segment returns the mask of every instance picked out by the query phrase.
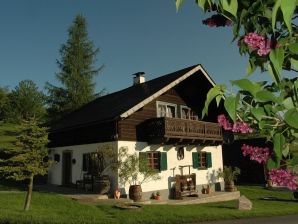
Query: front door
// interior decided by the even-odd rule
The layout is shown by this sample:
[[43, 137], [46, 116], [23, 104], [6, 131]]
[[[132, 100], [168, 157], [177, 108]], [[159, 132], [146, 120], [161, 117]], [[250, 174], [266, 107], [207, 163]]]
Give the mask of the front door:
[[72, 166], [71, 162], [72, 156], [71, 152], [63, 152], [62, 159], [62, 184], [67, 186], [71, 185], [72, 181]]

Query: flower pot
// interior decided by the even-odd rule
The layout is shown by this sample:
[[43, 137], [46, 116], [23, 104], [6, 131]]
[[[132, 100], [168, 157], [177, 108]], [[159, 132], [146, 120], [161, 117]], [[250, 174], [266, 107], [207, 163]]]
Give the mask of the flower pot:
[[131, 185], [129, 188], [129, 198], [134, 201], [140, 201], [142, 197], [142, 192], [141, 185]]
[[156, 200], [160, 200], [160, 195], [156, 195], [155, 198]]
[[236, 191], [236, 187], [235, 186], [234, 181], [227, 181], [229, 182], [225, 182], [225, 191], [227, 192], [231, 192]]

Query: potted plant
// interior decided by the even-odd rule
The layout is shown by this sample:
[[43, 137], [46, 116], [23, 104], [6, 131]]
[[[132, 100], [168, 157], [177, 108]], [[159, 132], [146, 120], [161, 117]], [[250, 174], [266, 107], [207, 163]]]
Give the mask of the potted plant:
[[119, 157], [118, 161], [119, 161], [118, 173], [120, 182], [125, 186], [127, 182], [130, 186], [129, 189], [129, 198], [135, 201], [140, 201], [142, 197], [142, 193], [141, 184], [151, 181], [159, 180], [160, 178], [158, 171], [149, 167], [147, 158], [140, 158], [136, 153], [132, 154], [128, 154], [128, 148], [122, 147], [119, 151]]
[[110, 190], [111, 183], [110, 182], [110, 178], [107, 174], [106, 176], [107, 171], [114, 171], [116, 170], [118, 166], [117, 151], [116, 149], [111, 147], [110, 145], [106, 144], [107, 145], [99, 146], [95, 152], [90, 153], [89, 162], [90, 167], [91, 165], [91, 169], [89, 170], [90, 174], [94, 180], [95, 178], [94, 183], [98, 184], [95, 191], [100, 194], [107, 194]]
[[224, 179], [225, 187], [225, 191], [227, 191], [231, 192], [236, 190], [234, 182], [237, 178], [237, 177], [240, 173], [240, 169], [237, 167], [232, 168], [231, 166], [224, 166], [223, 170], [219, 169], [218, 174], [218, 178], [222, 178]]
[[160, 200], [160, 192], [158, 190], [156, 193], [156, 197], [155, 198], [156, 200]]
[[156, 194], [153, 192], [151, 195], [150, 199], [156, 199]]

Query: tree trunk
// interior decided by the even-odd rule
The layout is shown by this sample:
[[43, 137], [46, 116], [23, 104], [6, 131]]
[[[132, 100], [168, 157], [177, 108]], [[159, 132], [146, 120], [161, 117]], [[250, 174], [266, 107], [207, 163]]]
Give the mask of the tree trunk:
[[29, 210], [31, 202], [32, 195], [33, 185], [33, 175], [31, 175], [29, 179], [28, 189], [27, 192], [25, 201], [24, 210], [27, 211]]

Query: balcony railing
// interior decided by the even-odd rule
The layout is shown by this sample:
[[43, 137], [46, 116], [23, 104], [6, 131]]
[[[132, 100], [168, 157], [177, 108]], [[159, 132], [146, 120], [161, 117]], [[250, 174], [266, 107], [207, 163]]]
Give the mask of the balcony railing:
[[175, 118], [169, 118], [163, 117], [161, 118], [151, 119], [147, 121], [146, 130], [146, 135], [149, 142], [154, 142], [159, 141], [162, 139], [179, 139], [180, 141], [187, 140], [194, 141], [199, 140], [204, 141], [208, 140], [215, 141], [222, 141], [222, 131], [220, 126], [216, 123], [207, 122], [191, 120]]

